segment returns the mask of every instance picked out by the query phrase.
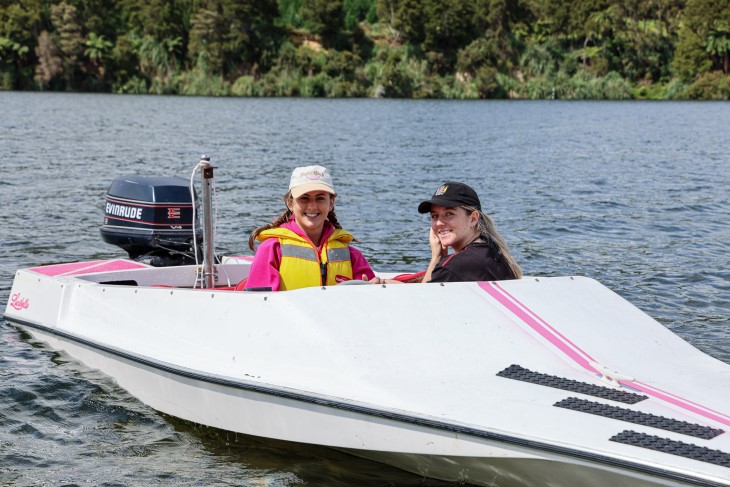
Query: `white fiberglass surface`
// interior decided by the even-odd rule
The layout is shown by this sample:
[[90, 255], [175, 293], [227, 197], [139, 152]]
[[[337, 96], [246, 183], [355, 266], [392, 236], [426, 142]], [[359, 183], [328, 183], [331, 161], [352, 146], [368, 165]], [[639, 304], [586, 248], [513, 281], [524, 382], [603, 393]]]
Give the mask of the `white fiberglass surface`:
[[[173, 366], [243, 381], [255, 382], [379, 408], [571, 447], [631, 456], [630, 447], [606, 441], [627, 426], [615, 421], [554, 407], [554, 403], [574, 393], [499, 377], [495, 374], [514, 363], [537, 372], [598, 384], [597, 376], [577, 362], [572, 352], [721, 412], [729, 402], [728, 388], [708, 389], [703, 377], [727, 384], [728, 366], [701, 354], [646, 315], [593, 280], [556, 278], [499, 283], [501, 302], [493, 285], [474, 283], [313, 288], [281, 293], [250, 293], [65, 283], [59, 316], [60, 328], [89, 340]], [[698, 416], [672, 403], [653, 400], [627, 407], [697, 423]], [[730, 451], [729, 441], [723, 436], [713, 442], [714, 447]], [[641, 455], [660, 460], [664, 455], [647, 451]], [[665, 437], [686, 439], [668, 432]]]
[[[594, 377], [473, 283], [444, 285], [406, 285], [315, 288], [279, 293], [229, 293], [183, 290], [86, 287], [78, 290], [64, 322], [80, 333], [142, 355], [203, 372], [266, 383], [467, 422], [482, 423], [487, 408], [490, 412], [516, 407], [509, 402], [525, 400], [523, 389], [494, 374], [514, 363], [539, 372], [591, 381]], [[660, 382], [661, 387], [671, 387], [667, 379], [717, 365], [705, 357], [619, 297], [590, 280], [555, 282], [501, 284], [549, 324], [598, 361], [623, 373]], [[536, 397], [555, 394], [550, 390], [533, 385]], [[714, 377], [727, 377], [727, 366], [713, 369]], [[684, 384], [676, 384], [684, 394], [694, 392]], [[670, 360], [681, 353], [683, 364]]]

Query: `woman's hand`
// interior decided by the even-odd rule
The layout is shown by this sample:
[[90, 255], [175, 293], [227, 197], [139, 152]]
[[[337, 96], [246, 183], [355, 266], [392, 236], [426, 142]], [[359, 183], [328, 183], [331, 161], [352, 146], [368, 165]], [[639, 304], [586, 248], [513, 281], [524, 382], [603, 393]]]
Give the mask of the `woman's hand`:
[[443, 246], [437, 234], [436, 234], [431, 227], [429, 235], [429, 243], [431, 248], [432, 254], [430, 262], [422, 281], [424, 283], [430, 282], [433, 271], [442, 258], [448, 254], [448, 247]]
[[432, 227], [429, 232], [429, 241], [432, 253], [432, 260], [439, 260], [448, 254], [448, 247], [442, 246], [441, 242], [437, 234], [433, 231]]
[[377, 276], [374, 277], [374, 278], [369, 281], [372, 284], [387, 284], [386, 279], [381, 278]]

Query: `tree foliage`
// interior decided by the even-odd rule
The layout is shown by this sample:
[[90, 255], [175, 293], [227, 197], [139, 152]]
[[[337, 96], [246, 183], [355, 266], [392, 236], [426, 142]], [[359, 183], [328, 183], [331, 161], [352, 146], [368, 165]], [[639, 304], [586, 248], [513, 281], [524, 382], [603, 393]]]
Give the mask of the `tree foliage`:
[[730, 71], [730, 0], [19, 0], [0, 0], [0, 89], [88, 90], [130, 93], [164, 93], [255, 96], [369, 96], [461, 98], [534, 97], [603, 98], [649, 97], [725, 99]]

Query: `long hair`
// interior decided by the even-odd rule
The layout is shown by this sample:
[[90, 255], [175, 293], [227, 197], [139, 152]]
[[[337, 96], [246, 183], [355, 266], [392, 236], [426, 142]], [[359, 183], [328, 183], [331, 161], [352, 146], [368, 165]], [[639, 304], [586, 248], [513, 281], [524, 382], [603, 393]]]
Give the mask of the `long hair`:
[[518, 279], [522, 277], [522, 270], [510, 253], [507, 244], [496, 228], [496, 226], [492, 218], [484, 213], [476, 207], [461, 206], [469, 215], [474, 211], [478, 212], [479, 217], [477, 223], [477, 229], [482, 239], [493, 247], [505, 262], [510, 269]]
[[[250, 234], [248, 243], [251, 250], [254, 250], [256, 238], [262, 231], [278, 227], [290, 220], [293, 214], [293, 213], [289, 208], [289, 204], [293, 198], [290, 191], [283, 196], [283, 200], [286, 209], [282, 212], [270, 223], [257, 228]], [[338, 220], [333, 207], [333, 210], [328, 213], [327, 218], [337, 230], [342, 228]], [[332, 194], [331, 198], [335, 198], [337, 196]]]

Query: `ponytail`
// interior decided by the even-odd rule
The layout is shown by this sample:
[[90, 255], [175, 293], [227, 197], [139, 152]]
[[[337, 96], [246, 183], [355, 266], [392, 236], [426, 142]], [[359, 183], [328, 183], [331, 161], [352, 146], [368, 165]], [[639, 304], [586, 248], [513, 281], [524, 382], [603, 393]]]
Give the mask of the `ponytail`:
[[336, 229], [342, 229], [342, 227], [338, 220], [336, 215], [334, 209], [328, 213], [327, 218], [332, 224]]
[[253, 252], [255, 242], [258, 235], [265, 230], [276, 228], [289, 221], [293, 213], [289, 208], [288, 204], [291, 198], [291, 191], [284, 195], [283, 199], [286, 209], [272, 221], [272, 223], [264, 225], [255, 229], [250, 235], [248, 241], [249, 247]]

